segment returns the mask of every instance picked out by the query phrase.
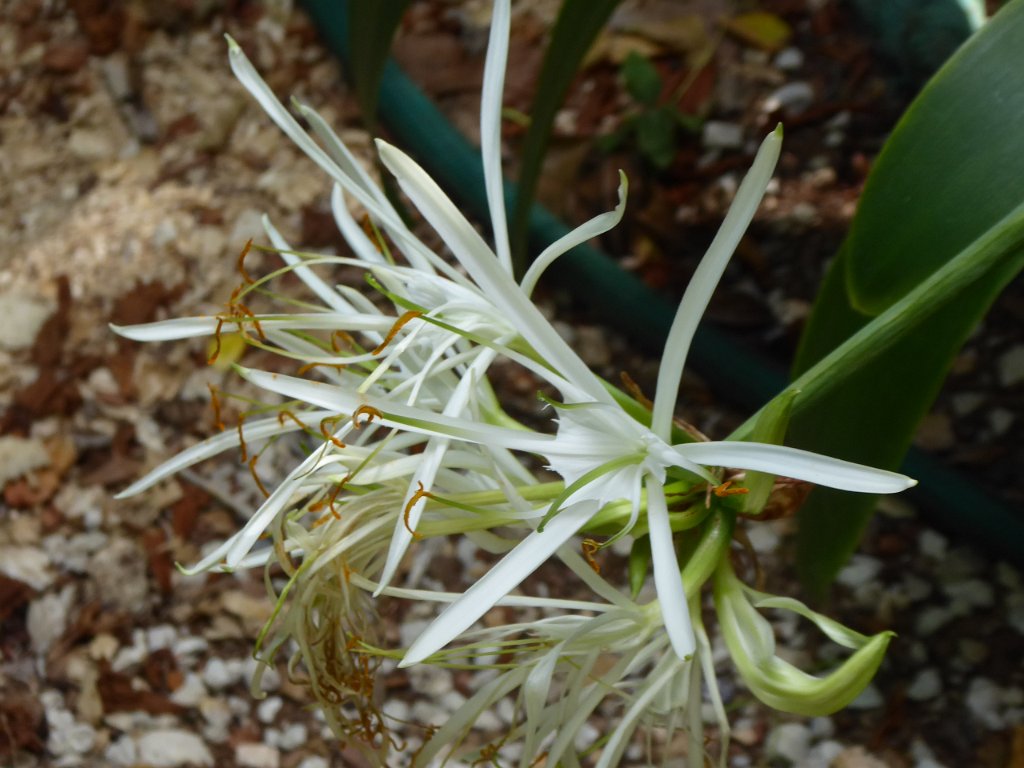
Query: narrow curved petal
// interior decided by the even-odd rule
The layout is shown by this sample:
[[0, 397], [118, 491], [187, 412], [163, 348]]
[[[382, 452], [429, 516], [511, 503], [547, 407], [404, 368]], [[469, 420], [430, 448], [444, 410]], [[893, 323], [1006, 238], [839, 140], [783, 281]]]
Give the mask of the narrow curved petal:
[[680, 380], [694, 332], [728, 263], [759, 205], [772, 175], [781, 150], [782, 134], [781, 125], [764, 139], [751, 168], [741, 184], [734, 200], [719, 230], [685, 290], [667, 339], [657, 381], [652, 416], [652, 430], [664, 440], [669, 441]]
[[154, 342], [185, 339], [214, 334], [219, 321], [215, 316], [200, 316], [196, 317], [175, 318], [161, 321], [125, 326], [109, 324], [109, 328], [118, 335], [134, 341], [145, 342]]
[[446, 608], [411, 645], [399, 666], [407, 667], [421, 662], [445, 646], [469, 628], [503, 597], [548, 559], [597, 512], [598, 504], [589, 502], [584, 502], [566, 508], [551, 520], [542, 532], [535, 531], [529, 535], [461, 596], [457, 601]]
[[620, 185], [618, 190], [619, 202], [614, 210], [596, 216], [557, 240], [546, 248], [533, 262], [521, 282], [522, 291], [529, 297], [544, 271], [558, 258], [577, 246], [612, 229], [619, 224], [625, 211], [628, 189], [628, 181], [624, 173], [620, 170]]
[[486, 192], [497, 258], [502, 267], [511, 275], [512, 269], [505, 203], [501, 158], [501, 119], [503, 87], [509, 47], [510, 0], [497, 0], [494, 4], [483, 79], [481, 110], [481, 148]]
[[[121, 499], [131, 497], [151, 487], [160, 481], [175, 474], [180, 471], [231, 448], [239, 447], [239, 430], [231, 430], [219, 433], [192, 446], [159, 465], [147, 474], [117, 494], [114, 498]], [[241, 427], [245, 440], [254, 442], [275, 435], [297, 431], [300, 427], [292, 420], [284, 420], [283, 424], [276, 418], [270, 418], [258, 421], [250, 421]], [[332, 411], [319, 410], [310, 412], [299, 412], [295, 417], [308, 427], [313, 427], [329, 416], [334, 415]]]
[[422, 168], [397, 148], [377, 140], [381, 161], [397, 179], [402, 189], [430, 224], [438, 233], [484, 294], [546, 361], [597, 402], [614, 402], [600, 381], [557, 332], [499, 263], [480, 236], [452, 202]]
[[320, 278], [307, 266], [302, 265], [303, 260], [294, 253], [290, 245], [273, 225], [268, 216], [264, 214], [261, 219], [265, 231], [272, 244], [278, 251], [282, 259], [290, 266], [294, 266], [293, 273], [329, 307], [337, 312], [346, 313], [355, 311], [351, 304]]
[[677, 657], [686, 661], [694, 652], [696, 643], [668, 516], [667, 505], [664, 490], [659, 482], [648, 477], [647, 484], [647, 516], [649, 528], [653, 563], [654, 580], [663, 619], [669, 639]]
[[784, 446], [736, 441], [722, 441], [686, 444], [673, 447], [679, 455], [701, 464], [761, 471], [805, 481], [842, 490], [878, 494], [897, 493], [916, 485], [916, 481], [904, 475]]

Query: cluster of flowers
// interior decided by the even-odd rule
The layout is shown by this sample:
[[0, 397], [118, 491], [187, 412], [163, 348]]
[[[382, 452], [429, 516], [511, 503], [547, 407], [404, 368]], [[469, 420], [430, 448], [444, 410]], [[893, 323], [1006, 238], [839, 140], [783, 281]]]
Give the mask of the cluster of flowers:
[[[867, 493], [897, 493], [913, 483], [906, 477], [764, 442], [714, 442], [678, 425], [673, 417], [682, 369], [696, 325], [730, 257], [762, 198], [780, 151], [781, 129], [766, 137], [719, 233], [686, 291], [666, 345], [653, 403], [634, 400], [595, 376], [532, 303], [530, 294], [545, 268], [567, 250], [613, 227], [622, 216], [627, 190], [623, 178], [618, 208], [586, 223], [541, 253], [521, 282], [512, 275], [501, 179], [500, 108], [508, 44], [509, 0], [496, 0], [486, 65], [481, 118], [482, 152], [494, 240], [493, 250], [418, 164], [393, 146], [378, 141], [380, 160], [444, 243], [454, 264], [418, 239], [343, 143], [313, 110], [297, 105], [319, 143], [284, 109], [235, 43], [229, 40], [231, 66], [240, 81], [284, 132], [334, 180], [332, 210], [352, 255], [322, 256], [296, 252], [265, 219], [266, 234], [285, 266], [260, 280], [246, 279], [223, 313], [114, 329], [128, 338], [151, 342], [208, 335], [219, 349], [222, 329], [235, 327], [249, 344], [301, 363], [296, 376], [235, 366], [242, 379], [288, 400], [185, 450], [124, 491], [131, 496], [208, 457], [293, 433], [304, 434], [307, 453], [239, 531], [188, 571], [277, 566], [288, 576], [274, 616], [258, 643], [265, 659], [284, 649], [300, 660], [329, 722], [338, 734], [382, 755], [391, 741], [373, 678], [382, 662], [487, 668], [481, 688], [440, 728], [432, 728], [416, 759], [423, 765], [460, 744], [482, 711], [514, 693], [519, 720], [501, 744], [518, 743], [523, 768], [543, 754], [549, 764], [579, 765], [579, 738], [589, 718], [610, 697], [618, 705], [616, 726], [593, 746], [599, 767], [618, 765], [639, 724], [688, 728], [693, 765], [703, 764], [702, 702], [706, 694], [725, 736], [729, 731], [702, 615], [702, 589], [710, 583], [720, 630], [742, 678], [756, 697], [783, 711], [811, 714], [835, 711], [856, 696], [877, 669], [890, 635], [861, 636], [791, 600], [762, 594], [740, 582], [729, 549], [737, 514], [758, 515], [777, 476]], [[462, 595], [394, 585], [408, 549], [439, 536], [461, 536], [500, 559]], [[776, 655], [772, 630], [757, 608], [797, 611], [854, 653], [826, 678], [808, 676]], [[531, 430], [507, 416], [488, 381], [488, 369], [500, 358], [521, 366], [560, 394], [551, 432]], [[381, 596], [447, 605], [406, 650], [381, 647], [375, 630], [374, 601]], [[588, 601], [511, 595], [525, 578], [554, 557], [594, 594]], [[319, 300], [283, 314], [254, 314], [244, 302], [284, 272], [296, 275]], [[630, 588], [605, 580], [593, 566], [593, 550], [631, 536]], [[325, 281], [321, 274], [337, 264], [360, 267], [377, 296]], [[529, 609], [541, 620], [482, 628], [477, 621], [497, 605]], [[539, 482], [522, 457], [555, 471], [562, 482]], [[361, 226], [349, 211], [350, 198], [362, 207], [371, 226]], [[657, 598], [637, 601], [650, 570]], [[494, 757], [493, 744], [475, 756]]]

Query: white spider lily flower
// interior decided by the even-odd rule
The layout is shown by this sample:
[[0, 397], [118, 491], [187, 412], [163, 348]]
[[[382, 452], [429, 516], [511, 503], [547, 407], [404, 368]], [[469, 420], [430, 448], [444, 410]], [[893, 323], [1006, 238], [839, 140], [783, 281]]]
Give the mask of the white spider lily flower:
[[[382, 147], [382, 159], [423, 214], [441, 234], [476, 282], [489, 291], [553, 372], [545, 376], [571, 401], [559, 410], [559, 434], [539, 452], [567, 483], [566, 505], [542, 528], [532, 533], [467, 592], [463, 600], [447, 608], [410, 648], [402, 663], [405, 667], [423, 660], [467, 629], [491, 607], [494, 599], [514, 588], [610, 501], [627, 498], [632, 504], [636, 520], [642, 486], [648, 490], [647, 518], [651, 534], [654, 576], [668, 634], [678, 658], [685, 659], [694, 651], [695, 643], [668, 521], [668, 511], [662, 488], [668, 468], [679, 467], [715, 485], [718, 481], [709, 466], [763, 471], [845, 490], [874, 493], [896, 493], [915, 483], [903, 475], [845, 462], [786, 447], [744, 442], [710, 442], [670, 445], [672, 417], [685, 357], [699, 320], [724, 269], [755, 212], [773, 172], [781, 147], [781, 128], [766, 137], [718, 233], [684, 294], [668, 337], [657, 384], [651, 428], [644, 427], [614, 402], [597, 378], [542, 317], [493, 260], [480, 257], [482, 240], [423, 171], [395, 149]], [[330, 407], [325, 401], [308, 401], [321, 407]]]

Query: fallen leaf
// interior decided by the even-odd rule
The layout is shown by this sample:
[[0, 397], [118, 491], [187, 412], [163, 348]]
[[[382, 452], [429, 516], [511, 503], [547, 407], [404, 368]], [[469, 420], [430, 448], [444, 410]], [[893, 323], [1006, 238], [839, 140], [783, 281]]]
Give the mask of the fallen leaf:
[[136, 688], [132, 677], [111, 671], [107, 662], [101, 662], [101, 670], [97, 686], [105, 713], [143, 711], [153, 715], [166, 714], [180, 715], [185, 711], [183, 707], [171, 701], [163, 694], [149, 690], [140, 690]]
[[726, 30], [747, 44], [773, 53], [783, 48], [792, 37], [792, 29], [784, 20], [775, 14], [764, 12], [752, 12], [739, 15], [726, 20], [724, 24]]

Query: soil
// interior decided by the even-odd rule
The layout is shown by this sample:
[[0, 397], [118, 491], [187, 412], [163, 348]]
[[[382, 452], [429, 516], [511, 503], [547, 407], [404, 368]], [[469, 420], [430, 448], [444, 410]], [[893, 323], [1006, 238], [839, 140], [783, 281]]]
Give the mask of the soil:
[[[238, 281], [237, 254], [267, 213], [288, 240], [311, 250], [340, 247], [329, 211], [329, 184], [233, 81], [221, 35], [231, 33], [281, 97], [297, 96], [317, 109], [370, 167], [371, 145], [341, 71], [302, 12], [285, 0], [151, 3], [83, 0], [0, 0], [0, 305], [7, 323], [0, 351], [0, 757], [9, 766], [84, 765], [362, 766], [366, 759], [333, 740], [305, 687], [280, 667], [264, 676], [264, 697], [249, 694], [252, 642], [272, 610], [259, 572], [188, 577], [175, 569], [234, 531], [262, 498], [246, 466], [212, 461], [135, 499], [114, 500], [116, 491], [237, 413], [211, 414], [209, 389], [233, 380], [225, 366], [208, 366], [205, 343], [134, 344], [112, 335], [107, 325], [218, 311]], [[791, 38], [775, 49], [727, 27], [739, 12], [723, 0], [625, 2], [560, 113], [539, 197], [565, 221], [578, 222], [614, 206], [618, 167], [631, 182], [627, 220], [599, 244], [659, 291], [678, 297], [720, 221], [758, 138], [783, 118], [787, 140], [775, 182], [709, 311], [709, 318], [739, 341], [784, 366], [790, 360], [821, 276], [842, 240], [872, 162], [914, 91], [897, 82], [848, 7], [835, 1], [766, 0], [757, 7], [783, 23]], [[950, 529], [936, 530], [922, 501], [885, 505], [832, 593], [827, 613], [866, 634], [892, 628], [898, 634], [874, 683], [852, 707], [828, 718], [803, 719], [771, 712], [749, 697], [725, 658], [718, 663], [734, 726], [729, 765], [936, 768], [1024, 766], [1024, 583], [1019, 568]], [[1006, 291], [956, 361], [948, 383], [918, 433], [916, 444], [1019, 511], [1024, 500], [1024, 338], [1024, 287], [1019, 280]], [[412, 2], [393, 49], [399, 62], [471, 139], [476, 131], [487, 2]], [[636, 112], [619, 75], [624, 50], [640, 47], [682, 109], [715, 127], [677, 135], [671, 163], [657, 170], [628, 141], [608, 154], [597, 145]], [[613, 380], [625, 369], [649, 392], [659, 364], [639, 343], [597, 323], [564, 286], [545, 285], [541, 298], [594, 369]], [[555, 0], [516, 3], [506, 106], [527, 113], [545, 36], [558, 9]], [[388, 694], [409, 720], [435, 718], [445, 694], [467, 695], [476, 681], [463, 675], [387, 675]], [[772, 593], [802, 595], [792, 570], [792, 520], [748, 526]], [[680, 415], [720, 438], [747, 415], [696, 374], [686, 374]], [[827, 661], [831, 650], [804, 626], [778, 620], [776, 633], [806, 669]], [[535, 411], [535, 387], [513, 371], [498, 370], [499, 394], [516, 409]], [[462, 562], [454, 544], [429, 552], [431, 582], [443, 583]], [[385, 613], [383, 635], [396, 643], [404, 637], [400, 620], [422, 619], [394, 606]], [[290, 465], [286, 451], [269, 451], [259, 470], [269, 483]], [[510, 171], [522, 131], [512, 119], [504, 125]], [[393, 765], [404, 765], [422, 731], [411, 727]], [[253, 251], [245, 266], [253, 272], [272, 268], [270, 257]]]

